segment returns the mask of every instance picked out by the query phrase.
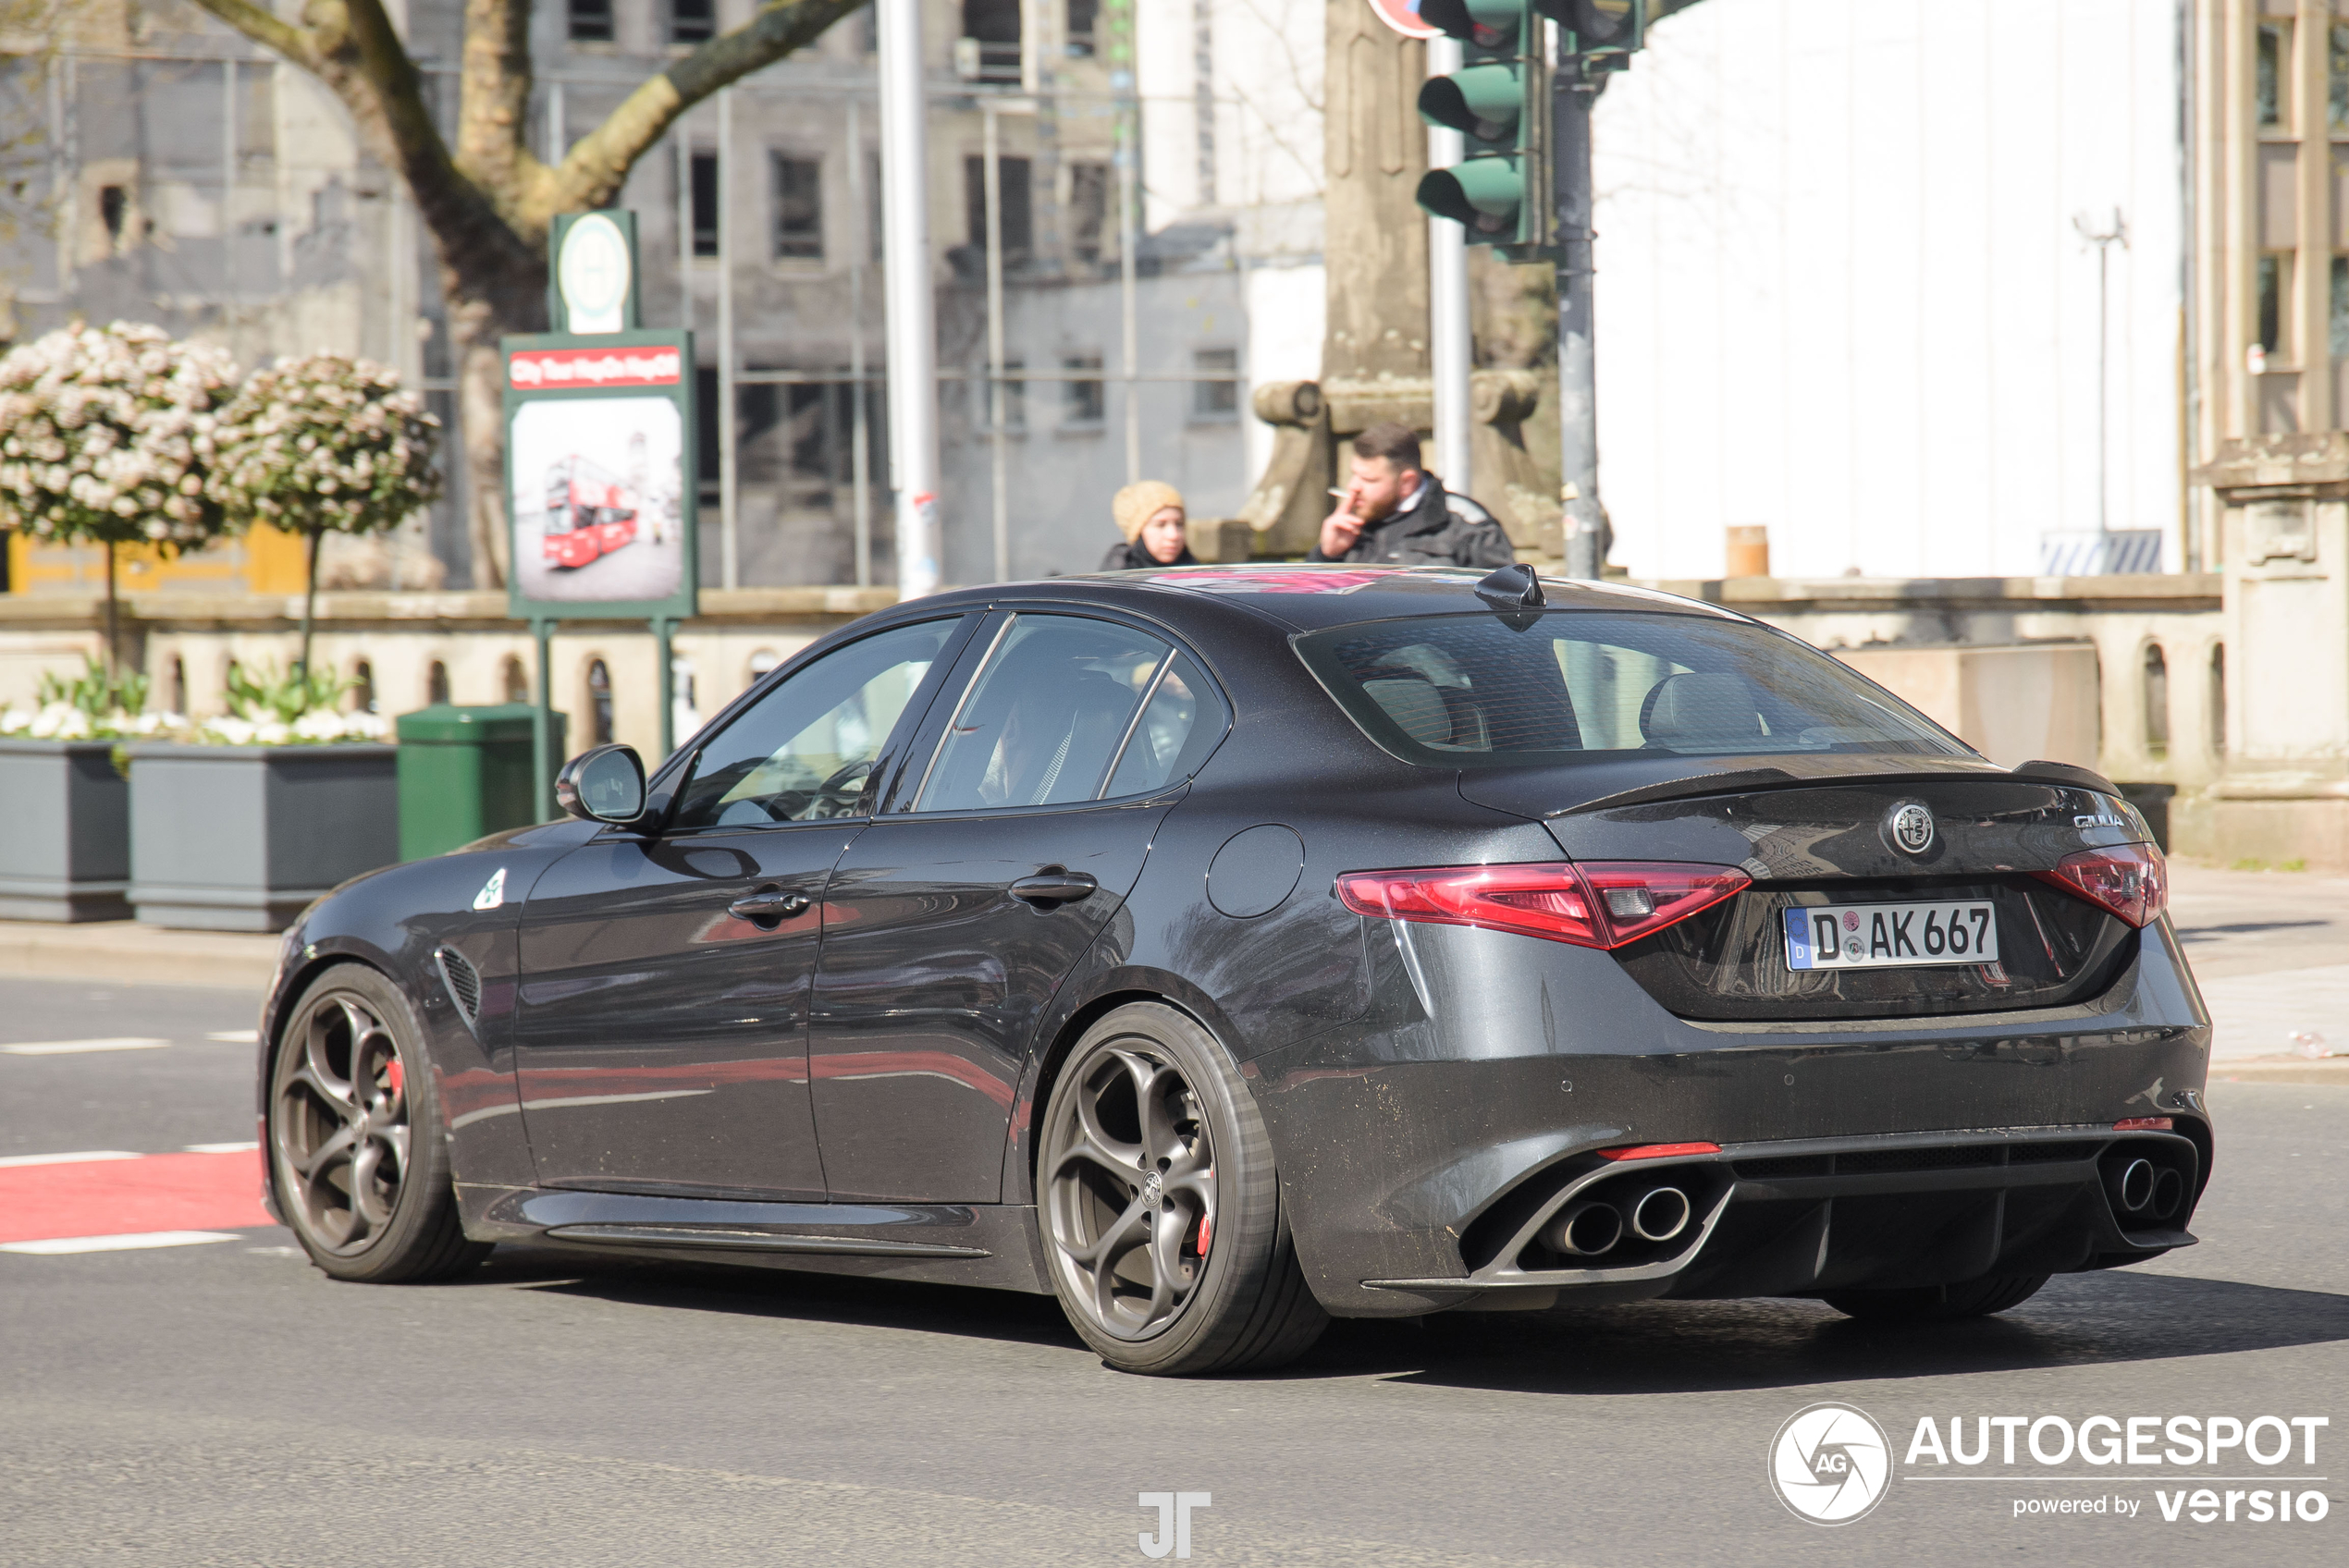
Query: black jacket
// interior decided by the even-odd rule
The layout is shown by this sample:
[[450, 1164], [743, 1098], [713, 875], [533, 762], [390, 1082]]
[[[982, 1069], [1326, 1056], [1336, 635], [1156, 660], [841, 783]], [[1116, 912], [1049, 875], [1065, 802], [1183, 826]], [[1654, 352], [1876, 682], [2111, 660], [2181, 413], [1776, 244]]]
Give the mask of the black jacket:
[[1339, 557], [1327, 557], [1316, 546], [1305, 558], [1310, 562], [1336, 561], [1401, 565], [1452, 565], [1490, 570], [1515, 563], [1517, 557], [1506, 532], [1485, 508], [1467, 496], [1448, 493], [1433, 476], [1429, 476], [1414, 506], [1365, 527], [1351, 548]]
[[1111, 546], [1098, 570], [1103, 571], [1157, 569], [1162, 570], [1172, 567], [1201, 565], [1187, 545], [1173, 563], [1162, 563], [1152, 557], [1139, 540], [1130, 544], [1122, 541]]

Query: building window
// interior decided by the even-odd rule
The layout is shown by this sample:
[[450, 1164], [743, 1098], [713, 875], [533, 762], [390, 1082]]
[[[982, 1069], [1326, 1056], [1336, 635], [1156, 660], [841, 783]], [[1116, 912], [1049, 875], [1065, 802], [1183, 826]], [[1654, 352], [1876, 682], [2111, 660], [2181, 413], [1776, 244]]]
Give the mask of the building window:
[[1072, 255], [1087, 264], [1100, 262], [1110, 207], [1111, 165], [1103, 163], [1077, 162], [1070, 165], [1069, 225]]
[[715, 0], [670, 0], [670, 40], [676, 43], [696, 43], [709, 41], [716, 33]]
[[590, 661], [586, 678], [591, 746], [610, 743], [613, 738], [613, 704], [610, 678], [607, 665], [600, 658]]
[[371, 662], [363, 658], [354, 664], [351, 690], [351, 712], [371, 714], [377, 711], [377, 702]]
[[428, 705], [445, 704], [450, 702], [450, 682], [448, 669], [444, 662], [436, 659], [430, 662], [427, 671], [426, 702]]
[[692, 251], [696, 258], [716, 258], [719, 253], [719, 160], [714, 152], [693, 153], [689, 165], [689, 201], [692, 228]]
[[510, 704], [523, 704], [530, 701], [530, 687], [528, 676], [523, 662], [518, 656], [509, 655], [503, 664], [503, 692], [505, 701]]
[[[998, 180], [1002, 199], [1001, 233], [1005, 263], [1011, 264], [1027, 260], [1032, 250], [1032, 213], [1030, 198], [1030, 161], [1025, 158], [998, 157]], [[965, 180], [967, 243], [984, 255], [988, 235], [985, 158], [981, 156], [965, 157]]]
[[1083, 373], [1095, 373], [1090, 377], [1068, 379], [1063, 383], [1063, 426], [1070, 428], [1099, 427], [1105, 421], [1105, 383], [1097, 377], [1103, 364], [1101, 355], [1094, 354], [1063, 356], [1062, 364], [1063, 371], [1083, 377]]
[[2329, 28], [2328, 56], [2328, 116], [2331, 129], [2336, 132], [2349, 131], [2349, 24], [2336, 22]]
[[2285, 304], [2290, 293], [2292, 256], [2285, 252], [2262, 253], [2257, 262], [2257, 341], [2269, 358], [2290, 359], [2290, 347], [2285, 336], [2290, 317]]
[[568, 38], [573, 42], [611, 42], [614, 36], [612, 0], [568, 0]]
[[174, 654], [169, 662], [169, 694], [168, 712], [184, 716], [189, 712], [186, 666], [182, 656]]
[[1218, 421], [1236, 418], [1238, 408], [1238, 351], [1228, 349], [1197, 349], [1192, 356], [1195, 374], [1217, 378], [1195, 380], [1192, 385], [1192, 418], [1199, 420]]
[[2255, 76], [2255, 95], [2257, 124], [2262, 128], [2280, 128], [2287, 124], [2288, 101], [2287, 87], [2290, 55], [2287, 23], [2262, 23], [2257, 29]]
[[1021, 79], [1021, 22], [1022, 0], [962, 0], [962, 35], [957, 51], [957, 70], [967, 79], [1015, 82]]
[[2144, 730], [2147, 753], [2156, 758], [2166, 756], [2171, 736], [2169, 682], [2165, 654], [2158, 643], [2148, 643], [2145, 650], [2143, 661]]
[[[1026, 427], [1026, 401], [1025, 360], [1008, 356], [1003, 362], [1003, 376], [1000, 385], [1003, 415], [1002, 427], [1007, 434], [1024, 434]], [[975, 366], [969, 383], [978, 389], [981, 401], [977, 410], [981, 428], [991, 432], [994, 408], [993, 391], [996, 386], [984, 361]]]
[[1095, 55], [1097, 25], [1100, 7], [1099, 0], [1066, 0], [1065, 12], [1066, 54], [1073, 58], [1089, 58]]
[[99, 214], [111, 244], [118, 248], [122, 240], [128, 214], [128, 193], [126, 186], [107, 185], [99, 189]]
[[823, 252], [821, 197], [821, 165], [817, 160], [775, 154], [770, 161], [774, 220], [773, 254], [775, 260], [821, 260]]

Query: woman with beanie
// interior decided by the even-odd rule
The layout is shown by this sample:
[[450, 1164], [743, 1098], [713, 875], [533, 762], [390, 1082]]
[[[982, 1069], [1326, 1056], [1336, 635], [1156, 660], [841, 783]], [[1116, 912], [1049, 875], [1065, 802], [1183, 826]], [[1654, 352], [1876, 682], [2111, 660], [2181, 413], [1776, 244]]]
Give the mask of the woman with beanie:
[[1145, 481], [1121, 488], [1113, 498], [1112, 513], [1124, 539], [1110, 548], [1099, 570], [1108, 571], [1194, 565], [1199, 564], [1187, 547], [1186, 537], [1186, 512], [1182, 496], [1172, 486], [1157, 481]]

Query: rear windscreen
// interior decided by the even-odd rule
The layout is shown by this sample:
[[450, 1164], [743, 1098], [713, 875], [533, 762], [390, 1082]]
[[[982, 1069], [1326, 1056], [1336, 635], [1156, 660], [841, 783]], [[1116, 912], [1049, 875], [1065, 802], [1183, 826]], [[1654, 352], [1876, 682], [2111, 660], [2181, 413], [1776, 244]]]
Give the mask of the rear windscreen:
[[1671, 614], [1555, 611], [1530, 615], [1454, 615], [1356, 624], [1302, 636], [1294, 644], [1315, 676], [1372, 740], [1403, 760], [1446, 766], [1556, 765], [1586, 753], [1755, 754], [1856, 752], [1965, 757], [1969, 748], [1847, 668], [1797, 641], [1755, 624]]

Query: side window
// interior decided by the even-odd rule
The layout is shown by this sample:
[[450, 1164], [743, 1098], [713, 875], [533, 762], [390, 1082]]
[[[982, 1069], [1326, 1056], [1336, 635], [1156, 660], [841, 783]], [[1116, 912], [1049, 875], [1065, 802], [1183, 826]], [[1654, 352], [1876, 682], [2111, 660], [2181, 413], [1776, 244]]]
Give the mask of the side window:
[[1150, 792], [1194, 773], [1226, 729], [1226, 709], [1213, 684], [1188, 654], [1178, 655], [1161, 676], [1120, 757], [1105, 795], [1114, 797]]
[[1073, 802], [1100, 798], [1112, 765], [1133, 726], [1138, 705], [1174, 651], [1164, 641], [1113, 622], [1068, 616], [1023, 614], [1006, 622], [951, 723], [913, 808], [917, 811], [969, 810]]
[[699, 761], [672, 817], [671, 827], [751, 827], [853, 815], [880, 750], [955, 627], [954, 618], [892, 629], [838, 649], [786, 679], [703, 745]]

